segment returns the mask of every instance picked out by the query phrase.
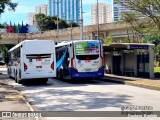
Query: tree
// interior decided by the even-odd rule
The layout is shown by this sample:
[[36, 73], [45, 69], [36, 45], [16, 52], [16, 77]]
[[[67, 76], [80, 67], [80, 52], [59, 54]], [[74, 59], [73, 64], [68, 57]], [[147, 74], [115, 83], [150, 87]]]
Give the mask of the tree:
[[0, 51], [2, 54], [2, 58], [6, 63], [5, 59], [6, 61], [7, 55], [6, 56], [8, 49], [5, 45], [0, 45]]
[[5, 9], [7, 6], [9, 10], [15, 10], [16, 6], [17, 8], [17, 3], [13, 3], [11, 0], [0, 0], [0, 15], [5, 12]]
[[[155, 27], [159, 32], [160, 30], [160, 4], [159, 0], [128, 0], [125, 2], [121, 2], [121, 0], [118, 0], [119, 4], [120, 4], [125, 7], [135, 12], [134, 14], [130, 11], [126, 13], [123, 13], [130, 18], [132, 18], [132, 20], [139, 20], [139, 18], [145, 17], [145, 21], [147, 17], [148, 19], [151, 23], [151, 24], [155, 25]], [[132, 13], [133, 14], [128, 14], [128, 13]], [[136, 12], [136, 16], [135, 14]]]
[[112, 40], [112, 36], [108, 36], [106, 39], [104, 44], [107, 45], [108, 45], [112, 44], [113, 38]]
[[78, 27], [79, 25], [75, 22], [70, 22], [68, 26], [69, 26], [70, 28], [72, 23], [72, 27]]
[[36, 17], [36, 22], [38, 26], [41, 31], [50, 30], [58, 29], [57, 28], [57, 22], [59, 26], [59, 29], [66, 28], [68, 28], [68, 26], [67, 22], [63, 20], [58, 18], [58, 22], [57, 19], [57, 17], [56, 16], [50, 17], [52, 16], [47, 16], [43, 14], [39, 13], [41, 14], [36, 14], [35, 19]]
[[[8, 7], [9, 10], [13, 10], [14, 11], [17, 6], [17, 3], [14, 3], [10, 0], [0, 0], [0, 15], [5, 12], [5, 8]], [[2, 54], [3, 60], [7, 60], [6, 59], [7, 56], [6, 56], [8, 48], [4, 45], [1, 45], [0, 43], [0, 50]], [[0, 24], [0, 28], [4, 28], [4, 26], [6, 23], [2, 24]], [[0, 34], [0, 41], [2, 39]]]
[[64, 20], [60, 20], [59, 23], [59, 29], [68, 28], [68, 25], [66, 21]]

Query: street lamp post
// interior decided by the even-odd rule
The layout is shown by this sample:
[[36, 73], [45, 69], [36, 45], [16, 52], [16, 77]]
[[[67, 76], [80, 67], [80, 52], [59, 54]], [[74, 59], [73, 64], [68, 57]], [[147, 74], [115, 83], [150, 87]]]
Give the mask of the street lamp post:
[[99, 40], [99, 4], [98, 0], [97, 1], [97, 40]]
[[58, 44], [59, 42], [59, 17], [58, 19], [59, 15], [59, 0], [57, 0], [57, 35], [56, 36]]
[[83, 40], [83, 11], [82, 4], [82, 0], [80, 0], [80, 39]]

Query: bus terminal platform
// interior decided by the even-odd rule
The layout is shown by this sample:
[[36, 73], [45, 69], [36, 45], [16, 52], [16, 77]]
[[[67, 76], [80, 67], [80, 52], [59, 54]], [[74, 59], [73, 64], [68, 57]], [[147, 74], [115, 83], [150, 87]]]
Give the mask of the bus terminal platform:
[[160, 79], [158, 78], [151, 79], [147, 78], [131, 77], [126, 76], [122, 76], [111, 74], [104, 74], [104, 78], [103, 76], [102, 80], [106, 81], [119, 83], [129, 85], [140, 87], [154, 90], [160, 90]]
[[154, 77], [154, 52], [155, 46], [156, 45], [147, 43], [148, 44], [140, 43], [113, 43], [109, 45], [103, 45], [104, 61], [105, 69], [105, 73], [113, 75], [125, 76], [145, 78], [149, 78], [153, 79]]

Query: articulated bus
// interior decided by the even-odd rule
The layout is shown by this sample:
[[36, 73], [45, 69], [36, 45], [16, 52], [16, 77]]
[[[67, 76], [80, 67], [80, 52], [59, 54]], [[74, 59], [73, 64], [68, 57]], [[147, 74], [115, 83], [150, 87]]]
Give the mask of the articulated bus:
[[56, 45], [56, 58], [57, 64], [56, 62], [57, 74], [57, 78], [60, 79], [60, 78], [67, 79], [71, 79], [90, 78], [96, 78], [103, 77], [104, 75], [104, 63], [102, 46], [101, 42], [97, 40], [75, 40], [77, 41], [73, 41], [63, 42]]
[[[56, 69], [55, 62], [56, 64], [55, 49], [55, 45], [53, 40], [25, 40], [15, 46], [8, 51], [8, 75], [11, 77], [15, 78], [15, 82], [21, 83], [29, 79], [33, 79], [40, 78], [37, 80], [43, 82], [41, 83], [46, 83], [50, 77], [56, 77]], [[39, 79], [42, 78], [44, 79]]]

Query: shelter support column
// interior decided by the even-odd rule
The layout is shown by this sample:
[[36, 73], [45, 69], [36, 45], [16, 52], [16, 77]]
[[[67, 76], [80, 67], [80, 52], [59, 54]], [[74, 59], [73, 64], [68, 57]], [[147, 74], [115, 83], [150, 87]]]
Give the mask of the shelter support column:
[[124, 62], [125, 64], [124, 54], [122, 50], [121, 52], [121, 71], [123, 76], [124, 74]]
[[113, 74], [113, 52], [111, 52], [111, 74]]
[[153, 77], [154, 79], [154, 46], [149, 46], [149, 70], [151, 80]]
[[137, 50], [133, 50], [134, 54], [134, 77], [137, 77]]

